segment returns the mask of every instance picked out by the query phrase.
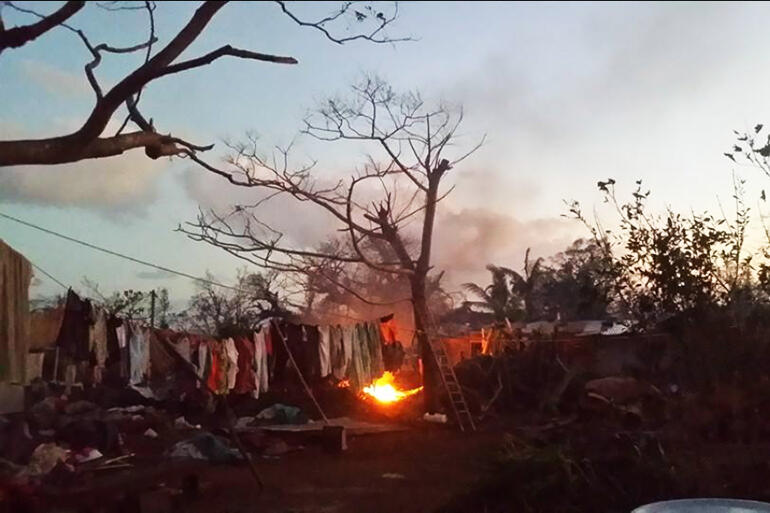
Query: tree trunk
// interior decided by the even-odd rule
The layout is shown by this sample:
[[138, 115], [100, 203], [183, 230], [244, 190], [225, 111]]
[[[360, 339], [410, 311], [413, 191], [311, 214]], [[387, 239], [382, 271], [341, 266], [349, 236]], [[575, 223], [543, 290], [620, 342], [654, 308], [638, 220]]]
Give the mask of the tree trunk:
[[423, 368], [423, 379], [425, 406], [426, 412], [437, 412], [440, 408], [440, 401], [441, 391], [439, 370], [429, 343], [430, 326], [431, 326], [426, 294], [426, 277], [415, 275], [410, 280], [411, 286], [413, 309], [416, 337]]

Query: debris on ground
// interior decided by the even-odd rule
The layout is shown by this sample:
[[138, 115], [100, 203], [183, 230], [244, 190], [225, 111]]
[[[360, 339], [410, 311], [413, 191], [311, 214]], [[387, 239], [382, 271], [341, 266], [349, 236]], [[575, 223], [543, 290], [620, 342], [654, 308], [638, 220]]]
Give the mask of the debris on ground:
[[269, 407], [261, 411], [256, 415], [256, 419], [263, 420], [268, 420], [276, 424], [306, 424], [309, 420], [298, 407], [284, 405], [279, 403]]
[[427, 422], [433, 423], [446, 424], [448, 420], [447, 415], [439, 413], [425, 413], [423, 416], [423, 420]]
[[191, 459], [204, 460], [213, 463], [232, 463], [244, 458], [239, 452], [228, 445], [220, 438], [208, 432], [202, 432], [186, 440], [176, 443], [166, 454], [173, 459]]

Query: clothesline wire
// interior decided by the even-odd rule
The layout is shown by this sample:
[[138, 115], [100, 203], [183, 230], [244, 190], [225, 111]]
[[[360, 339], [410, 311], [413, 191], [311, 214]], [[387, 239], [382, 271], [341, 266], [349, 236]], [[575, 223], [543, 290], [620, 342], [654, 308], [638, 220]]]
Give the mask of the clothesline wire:
[[142, 265], [177, 275], [196, 281], [244, 293], [248, 291], [230, 285], [226, 285], [209, 279], [196, 276], [164, 266], [143, 260], [115, 251], [51, 230], [30, 222], [22, 220], [4, 213], [0, 212], [0, 217], [26, 226], [80, 245], [117, 257]]
[[[78, 239], [4, 213], [0, 211], [0, 217], [66, 240], [83, 246], [101, 252], [136, 263], [159, 270], [167, 272], [196, 281], [244, 293], [248, 292], [235, 286], [227, 285], [208, 279], [193, 275], [164, 266], [143, 260]], [[326, 312], [330, 315], [360, 322], [370, 322], [374, 319], [365, 319], [343, 314], [339, 314], [331, 312]], [[58, 284], [66, 289], [70, 288], [39, 267], [33, 264], [33, 266]], [[398, 328], [401, 330], [419, 334], [420, 330], [405, 328]]]
[[31, 266], [36, 269], [53, 281], [62, 287], [66, 290], [69, 290], [70, 287], [69, 287], [56, 278], [52, 275], [39, 266], [34, 263], [30, 261]]

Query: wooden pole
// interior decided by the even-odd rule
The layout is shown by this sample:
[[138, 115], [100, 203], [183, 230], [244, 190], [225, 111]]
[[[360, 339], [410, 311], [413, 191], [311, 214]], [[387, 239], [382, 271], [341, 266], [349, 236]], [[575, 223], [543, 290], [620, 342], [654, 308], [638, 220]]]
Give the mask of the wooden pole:
[[155, 290], [152, 290], [150, 294], [151, 300], [151, 305], [150, 326], [152, 328], [154, 328], [155, 322], [155, 310], [156, 294]]

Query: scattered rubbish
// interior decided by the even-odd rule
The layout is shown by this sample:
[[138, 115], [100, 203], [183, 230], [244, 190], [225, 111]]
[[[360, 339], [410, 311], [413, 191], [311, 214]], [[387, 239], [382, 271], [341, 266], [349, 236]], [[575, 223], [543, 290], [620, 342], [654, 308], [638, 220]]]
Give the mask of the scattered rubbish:
[[78, 452], [74, 456], [75, 460], [79, 463], [84, 463], [98, 459], [102, 458], [103, 454], [97, 449], [93, 448], [87, 448]]
[[264, 420], [271, 420], [278, 424], [304, 424], [308, 423], [308, 419], [299, 408], [278, 403], [261, 411], [256, 417], [257, 419]]
[[199, 429], [202, 427], [199, 425], [192, 425], [182, 416], [179, 417], [174, 420], [174, 427], [177, 429]]
[[427, 422], [445, 424], [447, 423], [447, 417], [445, 414], [437, 413], [428, 413], [426, 412], [423, 416], [423, 420]]
[[242, 417], [238, 418], [235, 424], [235, 429], [239, 431], [247, 429], [252, 425], [256, 417]]
[[149, 428], [142, 434], [146, 437], [155, 439], [159, 436], [157, 432], [151, 428]]
[[385, 479], [394, 479], [398, 480], [405, 479], [407, 477], [402, 474], [398, 473], [383, 473], [381, 477]]
[[49, 397], [37, 403], [30, 408], [29, 417], [33, 424], [39, 429], [49, 429], [53, 427], [58, 416], [59, 407], [58, 409], [59, 400], [53, 397]]
[[38, 476], [48, 474], [60, 462], [66, 462], [70, 452], [54, 443], [43, 443], [36, 447], [32, 454], [29, 462], [23, 472], [25, 475]]
[[98, 406], [92, 402], [81, 400], [82, 401], [77, 401], [67, 404], [64, 408], [64, 412], [68, 415], [80, 415], [86, 413], [92, 412], [98, 410]]
[[132, 405], [134, 406], [122, 407], [114, 407], [107, 410], [108, 413], [133, 413], [144, 412], [146, 408], [144, 405]]
[[236, 461], [242, 459], [241, 454], [236, 450], [229, 447], [219, 438], [208, 432], [202, 432], [189, 439], [176, 443], [166, 454], [173, 459], [192, 459], [205, 460], [214, 463], [231, 463]]
[[130, 388], [138, 393], [142, 397], [146, 399], [157, 399], [157, 398], [151, 389], [147, 387], [144, 387], [133, 385]]

